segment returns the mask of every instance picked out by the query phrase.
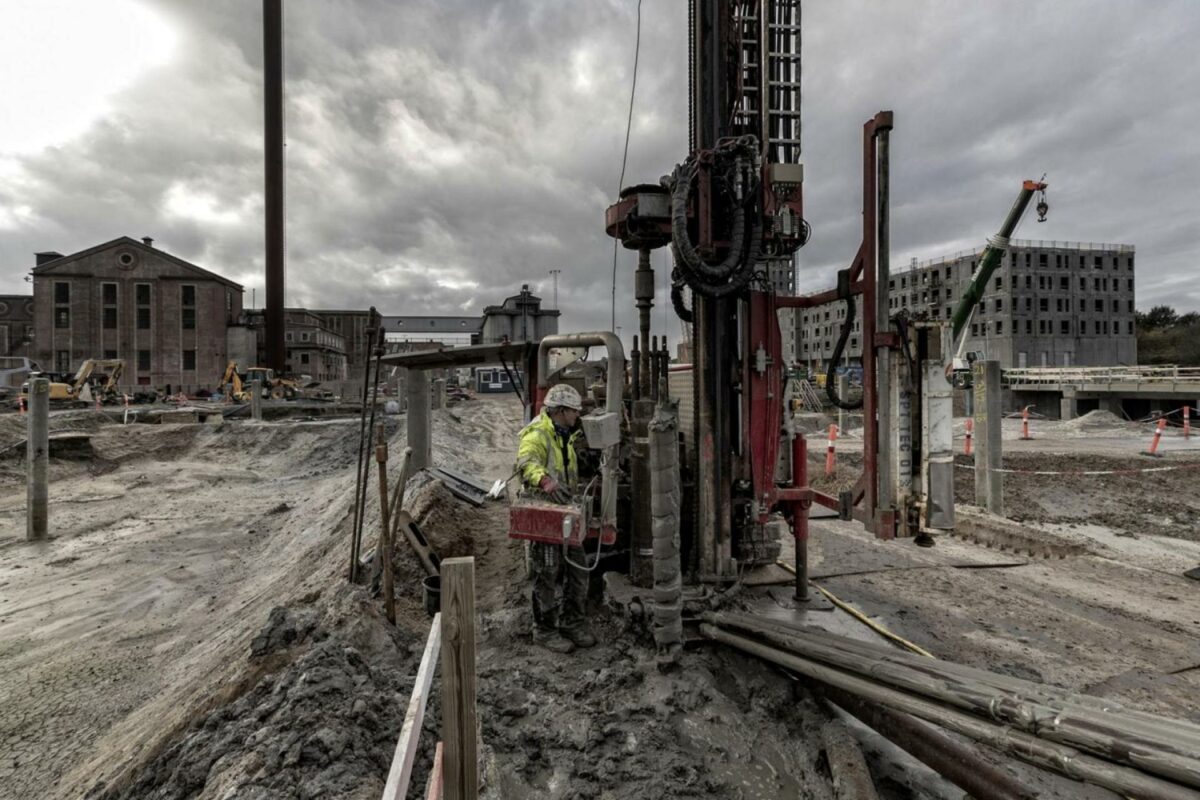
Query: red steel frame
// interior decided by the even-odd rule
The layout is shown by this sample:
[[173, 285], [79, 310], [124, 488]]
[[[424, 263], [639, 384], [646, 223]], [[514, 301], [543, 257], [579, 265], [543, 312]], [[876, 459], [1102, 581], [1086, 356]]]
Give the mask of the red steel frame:
[[[863, 333], [863, 405], [864, 423], [863, 470], [852, 490], [850, 516], [862, 522], [880, 538], [891, 539], [895, 534], [894, 512], [889, 509], [881, 516], [877, 507], [877, 490], [879, 447], [876, 415], [879, 400], [876, 379], [876, 348], [895, 346], [895, 334], [876, 330], [877, 274], [877, 138], [880, 131], [892, 129], [892, 112], [881, 111], [863, 125], [863, 163], [862, 241], [850, 268], [851, 295], [863, 295], [862, 329]], [[805, 297], [775, 297], [775, 307], [797, 309], [815, 307], [838, 299], [836, 289]], [[784, 490], [782, 499], [799, 501], [806, 493], [810, 500], [830, 509], [841, 510], [840, 498], [805, 488]], [[807, 534], [807, 508], [798, 503], [793, 507], [798, 516], [793, 524], [798, 540], [801, 523]], [[793, 443], [793, 459], [807, 446]]]

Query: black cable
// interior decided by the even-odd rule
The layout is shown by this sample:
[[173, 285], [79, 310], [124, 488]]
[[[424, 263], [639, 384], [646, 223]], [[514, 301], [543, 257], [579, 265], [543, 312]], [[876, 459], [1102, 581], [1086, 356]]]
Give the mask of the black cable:
[[[846, 317], [826, 371], [826, 393], [828, 398], [836, 407], [846, 410], [856, 410], [863, 407], [865, 397], [861, 396], [855, 401], [846, 401], [838, 395], [836, 388], [836, 368], [841, 359], [846, 344], [853, 327], [856, 315], [856, 307], [850, 285], [850, 270], [841, 270], [838, 274], [838, 297], [846, 302]], [[867, 378], [864, 374], [864, 392]], [[864, 347], [871, 346], [871, 343], [864, 343]]]
[[[635, 56], [633, 68], [631, 89], [621, 170], [617, 188], [618, 196], [623, 188], [626, 168], [634, 102], [635, 98], [640, 48], [641, 12], [642, 0], [638, 0], [635, 46]], [[615, 315], [617, 276], [618, 239], [614, 236], [613, 253], [611, 321], [610, 329], [615, 331]]]

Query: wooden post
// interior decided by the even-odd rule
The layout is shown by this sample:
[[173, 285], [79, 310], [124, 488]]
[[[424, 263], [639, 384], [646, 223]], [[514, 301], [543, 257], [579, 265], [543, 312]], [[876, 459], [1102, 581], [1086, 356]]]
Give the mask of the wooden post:
[[426, 795], [426, 800], [442, 800], [443, 796], [443, 773], [444, 743], [440, 741], [436, 745], [434, 758], [427, 784]]
[[442, 702], [444, 757], [443, 766], [445, 800], [476, 800], [478, 793], [475, 637], [474, 559], [470, 556], [446, 559], [441, 565], [442, 609]]
[[383, 589], [385, 610], [388, 621], [394, 624], [396, 620], [392, 562], [391, 555], [393, 551], [390, 540], [389, 500], [387, 482], [387, 468], [388, 446], [382, 425], [376, 432], [376, 458], [378, 465], [381, 514], [380, 540], [383, 552]]
[[48, 427], [49, 405], [49, 379], [40, 378], [30, 378], [28, 394], [29, 411], [27, 417], [27, 529], [26, 538], [31, 541], [45, 539], [48, 535]]

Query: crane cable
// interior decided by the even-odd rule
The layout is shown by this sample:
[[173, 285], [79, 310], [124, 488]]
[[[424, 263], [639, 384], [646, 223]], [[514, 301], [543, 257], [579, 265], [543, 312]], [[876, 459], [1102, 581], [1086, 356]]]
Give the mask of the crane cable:
[[[638, 0], [635, 46], [635, 55], [633, 67], [632, 80], [626, 130], [620, 175], [617, 190], [618, 197], [624, 185], [625, 175], [636, 87], [640, 49], [641, 16], [642, 0]], [[616, 331], [615, 316], [618, 251], [619, 240], [614, 237], [613, 251], [611, 316], [610, 329]]]

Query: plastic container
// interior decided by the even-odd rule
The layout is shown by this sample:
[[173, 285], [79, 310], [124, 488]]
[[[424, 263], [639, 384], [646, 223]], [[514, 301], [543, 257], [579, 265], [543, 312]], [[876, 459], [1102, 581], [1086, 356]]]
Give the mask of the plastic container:
[[440, 611], [440, 598], [441, 594], [440, 581], [440, 576], [436, 575], [432, 575], [423, 578], [423, 592], [424, 606], [428, 615], [432, 617]]

